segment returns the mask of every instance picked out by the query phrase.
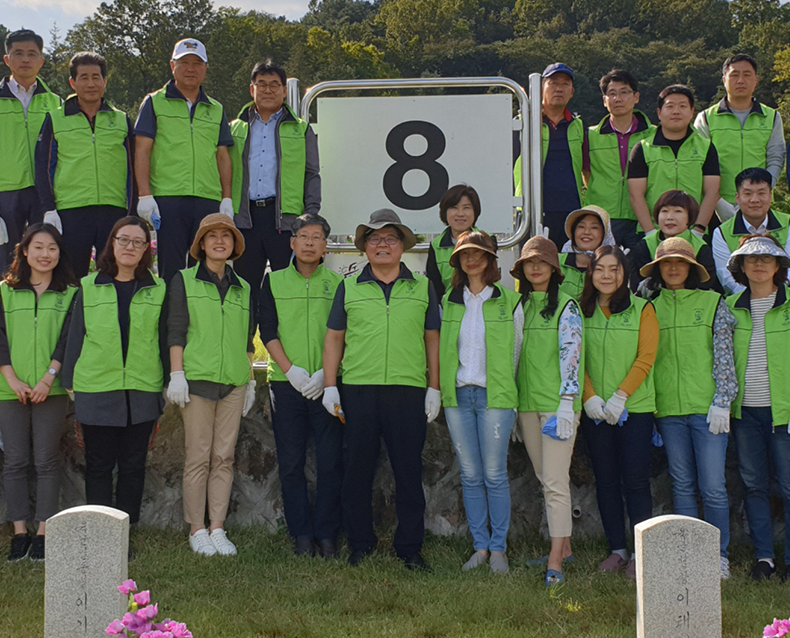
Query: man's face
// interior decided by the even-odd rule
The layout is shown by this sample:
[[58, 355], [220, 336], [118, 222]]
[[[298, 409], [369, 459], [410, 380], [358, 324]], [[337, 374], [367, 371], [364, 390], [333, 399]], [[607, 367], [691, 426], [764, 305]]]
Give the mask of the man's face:
[[399, 263], [403, 253], [403, 242], [395, 229], [391, 227], [386, 227], [372, 233], [367, 239], [365, 243], [365, 251], [369, 262], [373, 265], [384, 266], [393, 265]]
[[72, 88], [81, 102], [92, 103], [100, 101], [104, 94], [107, 79], [102, 76], [101, 69], [98, 65], [78, 65], [76, 72], [76, 78], [69, 78], [69, 82]]
[[657, 110], [658, 117], [664, 130], [675, 133], [685, 132], [688, 128], [694, 116], [694, 109], [691, 105], [687, 96], [682, 94], [670, 94], [665, 99], [662, 107]]
[[287, 86], [283, 85], [278, 74], [274, 73], [258, 74], [250, 85], [250, 93], [258, 110], [263, 112], [272, 113], [279, 111], [283, 104], [287, 93]]
[[755, 226], [760, 224], [767, 214], [771, 206], [772, 194], [771, 186], [764, 182], [755, 183], [750, 180], [745, 180], [738, 189], [736, 193], [736, 202], [746, 218]]
[[17, 81], [21, 80], [31, 82], [35, 80], [44, 62], [44, 56], [34, 41], [23, 41], [21, 42], [15, 42], [8, 53], [4, 57], [4, 61]]
[[177, 86], [179, 89], [190, 90], [197, 90], [203, 82], [205, 77], [208, 65], [198, 56], [194, 54], [188, 54], [176, 60], [171, 60], [171, 70]]
[[722, 80], [727, 92], [729, 98], [751, 98], [756, 88], [759, 79], [755, 70], [749, 62], [745, 61], [739, 61], [730, 65], [724, 74]]
[[555, 73], [543, 81], [542, 90], [542, 103], [544, 108], [548, 106], [559, 108], [565, 108], [574, 94], [574, 88], [572, 79], [566, 73]]
[[326, 251], [327, 245], [327, 239], [324, 235], [324, 228], [319, 224], [310, 224], [301, 228], [290, 238], [290, 246], [298, 260], [306, 264], [313, 264], [318, 263]]
[[609, 83], [606, 92], [603, 97], [603, 103], [611, 115], [616, 116], [620, 116], [629, 114], [633, 112], [635, 106], [639, 101], [639, 92], [634, 92], [628, 84], [614, 81]]

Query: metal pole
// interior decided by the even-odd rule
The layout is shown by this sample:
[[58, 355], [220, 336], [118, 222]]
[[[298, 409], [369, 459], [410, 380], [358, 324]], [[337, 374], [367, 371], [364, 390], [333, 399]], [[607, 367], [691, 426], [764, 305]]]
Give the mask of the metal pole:
[[295, 113], [299, 113], [300, 109], [299, 82], [298, 78], [289, 78], [287, 81], [287, 103]]
[[530, 226], [533, 231], [533, 236], [543, 233], [542, 214], [542, 143], [541, 74], [534, 73], [529, 76], [529, 87], [530, 105], [529, 120], [530, 166], [529, 173], [530, 205], [529, 209], [532, 218]]

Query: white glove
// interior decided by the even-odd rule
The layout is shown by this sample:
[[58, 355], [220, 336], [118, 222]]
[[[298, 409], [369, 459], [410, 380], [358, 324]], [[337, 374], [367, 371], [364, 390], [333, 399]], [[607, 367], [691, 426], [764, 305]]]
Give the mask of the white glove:
[[8, 243], [9, 239], [6, 222], [0, 217], [0, 245]]
[[224, 214], [232, 220], [234, 219], [234, 213], [233, 206], [231, 198], [223, 198], [220, 203], [219, 210], [220, 213]]
[[441, 394], [439, 390], [429, 387], [428, 386], [425, 397], [425, 412], [428, 422], [433, 422], [438, 416], [441, 406]]
[[305, 369], [294, 365], [293, 364], [285, 374], [288, 380], [291, 384], [293, 388], [302, 394], [306, 385], [310, 380], [310, 375]]
[[189, 389], [187, 380], [186, 380], [184, 371], [173, 371], [170, 375], [170, 382], [167, 389], [167, 398], [173, 403], [177, 404], [179, 407], [184, 408], [186, 403], [190, 402], [189, 395]]
[[248, 413], [252, 407], [255, 401], [256, 395], [255, 389], [257, 384], [256, 380], [250, 380], [246, 387], [245, 396], [243, 405], [242, 416], [245, 417]]
[[612, 425], [617, 425], [618, 422], [623, 412], [628, 397], [621, 396], [615, 392], [610, 399], [606, 402], [604, 410], [604, 417], [607, 422]]
[[517, 419], [511, 432], [511, 436], [510, 438], [513, 443], [524, 443], [523, 434], [521, 430], [520, 424]]
[[309, 400], [315, 400], [322, 396], [324, 388], [324, 378], [323, 369], [318, 369], [314, 374], [310, 376], [309, 381], [303, 386], [302, 391], [303, 396]]
[[336, 386], [330, 386], [324, 388], [322, 403], [326, 410], [334, 417], [339, 417], [344, 423], [345, 416], [341, 406], [339, 392]]
[[730, 430], [730, 408], [722, 408], [712, 405], [711, 404], [707, 416], [707, 422], [709, 425], [709, 430], [712, 434], [717, 435], [723, 433], [728, 433]]
[[570, 397], [562, 397], [558, 408], [556, 412], [556, 433], [559, 438], [565, 440], [569, 439], [574, 433], [575, 414], [573, 408], [574, 399]]
[[158, 205], [155, 199], [152, 195], [139, 197], [137, 208], [138, 217], [139, 216], [149, 222], [158, 231], [161, 221], [161, 219]]
[[701, 239], [704, 239], [705, 235], [705, 233], [699, 230], [695, 227], [691, 229], [691, 233]]
[[583, 407], [588, 417], [593, 420], [600, 421], [605, 419], [604, 409], [606, 404], [602, 398], [597, 395], [596, 394], [584, 403]]
[[644, 237], [646, 238], [657, 231], [657, 230], [655, 227], [650, 230], [645, 232], [645, 233]]
[[62, 236], [63, 231], [61, 219], [57, 211], [58, 210], [52, 210], [48, 211], [44, 214], [43, 223], [50, 224], [56, 228]]
[[74, 402], [75, 398], [74, 392], [73, 389], [66, 389], [67, 394], [71, 401]]

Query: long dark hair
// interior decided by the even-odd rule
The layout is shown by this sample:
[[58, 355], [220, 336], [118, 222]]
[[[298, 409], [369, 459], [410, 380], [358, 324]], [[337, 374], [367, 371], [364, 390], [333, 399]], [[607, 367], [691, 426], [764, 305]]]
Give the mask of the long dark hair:
[[[645, 285], [648, 290], [658, 293], [663, 288], [667, 287], [661, 276], [660, 269], [660, 263], [656, 263], [652, 268], [648, 277], [645, 281]], [[684, 289], [694, 290], [699, 288], [701, 281], [698, 269], [690, 263], [689, 273], [684, 283]]]
[[117, 233], [123, 228], [127, 226], [133, 225], [143, 229], [145, 236], [145, 240], [148, 244], [134, 272], [134, 278], [139, 281], [144, 279], [148, 275], [148, 271], [152, 268], [153, 258], [151, 244], [151, 236], [149, 228], [146, 222], [141, 218], [134, 216], [126, 216], [117, 221], [113, 227], [105, 245], [101, 253], [96, 260], [97, 270], [114, 278], [118, 272], [117, 264], [115, 260], [113, 246]]
[[630, 305], [630, 291], [628, 286], [629, 278], [629, 266], [625, 256], [618, 246], [603, 245], [597, 248], [592, 257], [585, 276], [585, 280], [580, 303], [582, 313], [588, 318], [593, 316], [598, 299], [599, 291], [593, 286], [592, 275], [599, 261], [607, 255], [612, 255], [617, 259], [623, 272], [623, 280], [620, 286], [613, 294], [609, 303], [609, 308], [612, 313], [620, 313]]
[[39, 233], [48, 234], [55, 242], [59, 249], [59, 260], [52, 272], [52, 280], [49, 288], [58, 292], [64, 292], [69, 285], [76, 285], [77, 281], [72, 269], [70, 260], [65, 248], [61, 233], [51, 224], [38, 223], [29, 226], [14, 251], [14, 258], [4, 277], [4, 281], [13, 289], [30, 286], [31, 269], [25, 254], [34, 237]]
[[[548, 283], [547, 294], [547, 303], [544, 308], [540, 311], [540, 315], [547, 319], [554, 315], [559, 305], [559, 287], [563, 277], [555, 270], [553, 270]], [[530, 297], [534, 289], [532, 283], [524, 276], [522, 267], [519, 274], [516, 278], [519, 283], [519, 290], [521, 293], [522, 304], [526, 303]]]

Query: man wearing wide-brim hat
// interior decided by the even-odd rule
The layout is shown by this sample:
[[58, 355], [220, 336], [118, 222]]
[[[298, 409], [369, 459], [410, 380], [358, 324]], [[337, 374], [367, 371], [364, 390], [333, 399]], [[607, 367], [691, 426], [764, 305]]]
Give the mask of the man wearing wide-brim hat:
[[[415, 236], [393, 210], [382, 209], [373, 212], [368, 223], [361, 224], [356, 228], [355, 246], [366, 255], [369, 262], [361, 272], [339, 284], [327, 324], [323, 358], [325, 389], [323, 403], [329, 412], [345, 421], [346, 464], [342, 492], [344, 526], [352, 552], [348, 562], [358, 565], [377, 545], [372, 516], [372, 484], [378, 464], [381, 436], [385, 441], [395, 480], [398, 524], [393, 543], [397, 555], [409, 569], [430, 569], [421, 556], [424, 531], [425, 499], [422, 484], [422, 454], [426, 433], [426, 421], [434, 421], [440, 409], [439, 372], [439, 305], [433, 286], [426, 277], [411, 272], [401, 261], [402, 253], [417, 244]], [[343, 362], [342, 406], [337, 383], [341, 358]]]

